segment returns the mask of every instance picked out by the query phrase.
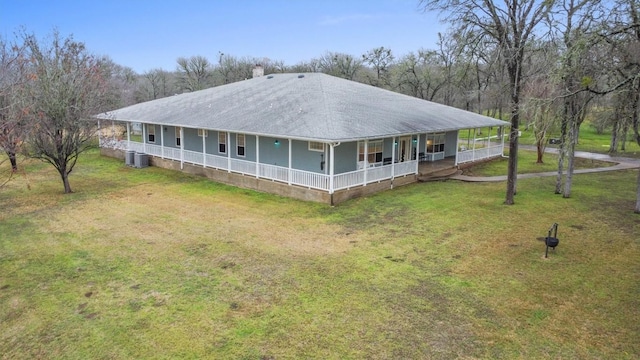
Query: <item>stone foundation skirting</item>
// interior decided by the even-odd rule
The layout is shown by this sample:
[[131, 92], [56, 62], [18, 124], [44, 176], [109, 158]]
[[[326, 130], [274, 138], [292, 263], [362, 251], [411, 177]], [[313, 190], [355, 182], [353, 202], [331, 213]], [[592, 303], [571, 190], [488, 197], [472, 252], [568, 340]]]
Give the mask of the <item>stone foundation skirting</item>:
[[[333, 195], [324, 191], [297, 186], [241, 174], [185, 163], [184, 162], [182, 170], [178, 161], [149, 156], [149, 165], [206, 177], [214, 181], [242, 188], [283, 196], [300, 200], [317, 202], [335, 205], [354, 198], [365, 196], [418, 181], [416, 175], [408, 175], [352, 188], [335, 191]], [[117, 149], [101, 148], [101, 155], [119, 159], [124, 162], [126, 152]]]

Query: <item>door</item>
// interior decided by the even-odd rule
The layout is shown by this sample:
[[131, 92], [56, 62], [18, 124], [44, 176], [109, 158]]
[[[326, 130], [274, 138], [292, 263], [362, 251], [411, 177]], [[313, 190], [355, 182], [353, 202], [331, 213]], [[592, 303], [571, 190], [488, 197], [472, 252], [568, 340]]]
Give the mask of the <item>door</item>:
[[411, 158], [411, 137], [402, 137], [399, 142], [398, 153], [398, 162], [402, 162], [409, 161]]

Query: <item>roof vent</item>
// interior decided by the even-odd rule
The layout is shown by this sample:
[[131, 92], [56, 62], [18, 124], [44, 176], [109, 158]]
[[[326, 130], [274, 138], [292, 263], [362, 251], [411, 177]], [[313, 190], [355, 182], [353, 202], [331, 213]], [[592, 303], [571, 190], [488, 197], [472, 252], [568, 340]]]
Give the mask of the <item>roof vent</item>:
[[269, 75], [268, 74], [267, 79], [271, 79], [275, 76], [272, 75]]
[[299, 73], [298, 78], [304, 78], [304, 74], [300, 74]]

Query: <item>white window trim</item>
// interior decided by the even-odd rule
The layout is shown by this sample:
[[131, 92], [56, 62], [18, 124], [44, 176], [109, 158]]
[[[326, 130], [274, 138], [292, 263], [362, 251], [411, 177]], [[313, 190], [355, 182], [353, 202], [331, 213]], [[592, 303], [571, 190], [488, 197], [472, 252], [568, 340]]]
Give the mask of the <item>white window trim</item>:
[[[180, 137], [181, 129], [180, 127], [175, 127], [175, 143], [177, 147], [181, 147], [181, 146], [183, 139]], [[179, 141], [180, 143], [177, 142]]]
[[[150, 143], [155, 143], [155, 125], [151, 124], [146, 124], [147, 128], [147, 142]], [[152, 142], [149, 138], [150, 135], [153, 135], [154, 139]]]
[[[360, 149], [361, 143], [364, 151], [364, 141], [359, 141], [357, 147], [356, 158], [358, 162], [363, 162], [364, 162], [364, 159], [368, 159], [368, 155], [370, 154], [374, 154], [379, 153], [377, 152], [372, 152], [373, 147], [372, 144], [375, 144], [380, 143], [380, 150], [379, 152], [384, 156], [384, 139], [378, 139], [374, 140], [369, 140], [367, 146], [367, 148], [368, 154], [364, 154], [363, 159], [362, 161], [360, 159]], [[379, 162], [369, 162], [367, 161], [368, 164], [376, 164], [384, 162], [384, 158]], [[375, 155], [374, 156], [374, 161], [375, 159]]]
[[[325, 144], [326, 143], [309, 141], [308, 144], [308, 149], [309, 151], [322, 152], [324, 153], [325, 151]], [[312, 147], [312, 144], [318, 144], [322, 146], [322, 148], [321, 149], [315, 148]]]
[[202, 134], [204, 133], [204, 136], [207, 137], [208, 137], [208, 130], [204, 129], [197, 129], [198, 135], [198, 137], [202, 137], [203, 136]]
[[[218, 153], [223, 154], [227, 154], [228, 147], [227, 142], [227, 132], [218, 131]], [[221, 144], [225, 145], [225, 150], [224, 152], [220, 151], [220, 145], [223, 145]], [[225, 140], [224, 141], [220, 141], [221, 137]]]
[[[246, 157], [246, 138], [245, 134], [236, 134], [236, 155], [243, 158]], [[239, 139], [241, 136], [243, 140], [242, 143], [242, 147], [244, 151], [244, 155], [240, 155], [239, 153], [240, 143]]]

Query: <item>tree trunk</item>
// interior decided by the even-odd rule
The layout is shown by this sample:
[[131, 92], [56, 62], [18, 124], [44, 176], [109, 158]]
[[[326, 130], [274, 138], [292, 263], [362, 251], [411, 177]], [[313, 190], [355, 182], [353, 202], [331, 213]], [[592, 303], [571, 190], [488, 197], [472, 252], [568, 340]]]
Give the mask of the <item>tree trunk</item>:
[[622, 133], [621, 138], [622, 136], [621, 143], [621, 151], [625, 152], [626, 150], [626, 144], [628, 136], [629, 124], [627, 121], [625, 121], [622, 128]]
[[572, 180], [573, 173], [574, 167], [574, 160], [575, 146], [577, 142], [577, 125], [574, 120], [569, 123], [568, 145], [566, 153], [567, 153], [567, 174], [565, 180], [565, 184], [563, 194], [563, 198], [569, 198], [571, 194]]
[[511, 129], [510, 133], [509, 146], [508, 172], [507, 179], [507, 187], [505, 204], [510, 205], [514, 205], [514, 197], [516, 193], [517, 167], [518, 145], [518, 124], [517, 101], [514, 105], [514, 112], [512, 115]]
[[68, 174], [66, 170], [66, 167], [65, 167], [61, 169], [58, 169], [58, 171], [61, 177], [64, 187], [64, 193], [67, 194], [72, 193], [72, 189], [71, 189], [68, 177]]
[[640, 214], [640, 169], [639, 169], [637, 181], [637, 195], [636, 204], [634, 212], [638, 214]]
[[16, 156], [15, 152], [13, 151], [7, 151], [8, 158], [9, 158], [12, 169], [12, 173], [13, 171], [14, 173], [18, 171]]
[[[556, 179], [555, 194], [562, 194], [562, 179], [564, 167], [565, 152], [567, 139], [567, 125], [566, 114], [565, 115], [562, 120], [561, 127], [561, 132], [560, 143], [558, 149], [558, 171]], [[564, 112], [566, 113], [566, 108]]]
[[536, 142], [537, 154], [537, 159], [536, 163], [539, 164], [543, 164], [544, 147], [543, 140], [544, 142], [544, 138]]
[[612, 154], [616, 153], [618, 148], [620, 121], [617, 117], [614, 121], [613, 126], [610, 144], [610, 147], [608, 153]]

